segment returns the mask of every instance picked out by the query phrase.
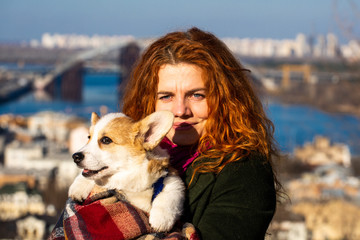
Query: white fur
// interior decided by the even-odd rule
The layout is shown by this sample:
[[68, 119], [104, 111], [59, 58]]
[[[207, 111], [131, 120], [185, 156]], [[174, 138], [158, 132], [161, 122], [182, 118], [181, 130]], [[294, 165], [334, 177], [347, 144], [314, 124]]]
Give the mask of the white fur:
[[152, 209], [151, 207], [149, 221], [152, 226], [157, 226], [161, 229], [171, 229], [174, 224], [176, 219], [181, 215], [183, 209], [184, 194], [182, 194], [184, 190], [183, 183], [181, 179], [177, 176], [173, 175], [168, 177], [164, 179], [164, 188], [154, 200], [152, 204]]
[[[159, 231], [169, 231], [182, 213], [184, 197], [184, 184], [179, 176], [172, 174], [168, 174], [166, 169], [154, 173], [148, 171], [149, 160], [149, 156], [157, 161], [162, 161], [168, 158], [167, 153], [157, 146], [160, 141], [171, 128], [173, 120], [173, 115], [168, 112], [155, 112], [143, 121], [141, 125], [153, 127], [151, 133], [148, 138], [143, 144], [145, 151], [135, 152], [134, 149], [129, 150], [126, 145], [116, 145], [116, 151], [107, 151], [99, 147], [100, 132], [112, 121], [116, 118], [127, 117], [121, 113], [112, 113], [106, 115], [96, 122], [93, 128], [93, 133], [90, 140], [84, 147], [78, 151], [84, 154], [84, 158], [78, 165], [78, 167], [94, 171], [107, 167], [107, 168], [90, 177], [84, 177], [81, 173], [76, 179], [69, 189], [69, 196], [75, 200], [82, 201], [89, 195], [95, 184], [107, 189], [117, 189], [123, 191], [127, 200], [135, 206], [149, 213], [149, 221], [154, 230]], [[158, 178], [165, 176], [163, 189], [151, 203], [153, 192], [152, 185]], [[133, 133], [134, 137], [139, 134]]]

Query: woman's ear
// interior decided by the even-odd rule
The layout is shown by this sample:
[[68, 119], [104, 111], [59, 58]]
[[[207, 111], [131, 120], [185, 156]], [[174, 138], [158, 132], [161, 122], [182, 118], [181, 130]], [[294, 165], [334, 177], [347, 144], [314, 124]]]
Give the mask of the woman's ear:
[[151, 114], [145, 118], [140, 121], [140, 135], [143, 136], [143, 147], [147, 150], [151, 150], [155, 148], [165, 136], [169, 131], [173, 125], [174, 117], [173, 113], [169, 111], [159, 111]]

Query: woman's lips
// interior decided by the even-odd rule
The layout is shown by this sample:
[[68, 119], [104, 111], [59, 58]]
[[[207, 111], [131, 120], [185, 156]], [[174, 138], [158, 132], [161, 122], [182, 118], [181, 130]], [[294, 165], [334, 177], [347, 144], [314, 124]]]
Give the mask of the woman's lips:
[[182, 122], [180, 123], [174, 123], [173, 128], [176, 130], [188, 130], [193, 128], [193, 125], [195, 125], [195, 123]]

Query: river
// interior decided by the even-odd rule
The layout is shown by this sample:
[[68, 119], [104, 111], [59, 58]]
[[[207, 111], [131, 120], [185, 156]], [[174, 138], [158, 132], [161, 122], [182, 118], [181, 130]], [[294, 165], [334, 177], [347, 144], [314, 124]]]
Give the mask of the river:
[[[275, 125], [275, 137], [281, 150], [286, 153], [291, 153], [296, 146], [301, 146], [306, 142], [311, 142], [316, 135], [320, 135], [328, 137], [334, 143], [343, 143], [349, 145], [352, 155], [360, 155], [360, 119], [354, 116], [341, 114], [333, 114], [324, 112], [308, 106], [294, 105], [286, 105], [279, 102], [268, 100], [264, 101], [264, 105], [269, 116]], [[88, 119], [93, 111], [99, 112], [100, 106], [106, 106], [109, 112], [119, 111], [117, 91], [118, 75], [114, 73], [85, 73], [84, 77], [83, 98], [83, 102], [71, 102], [59, 100], [52, 100], [33, 92], [5, 104], [0, 104], [0, 114], [7, 114], [9, 113], [28, 116], [40, 111], [58, 111], [83, 117]]]

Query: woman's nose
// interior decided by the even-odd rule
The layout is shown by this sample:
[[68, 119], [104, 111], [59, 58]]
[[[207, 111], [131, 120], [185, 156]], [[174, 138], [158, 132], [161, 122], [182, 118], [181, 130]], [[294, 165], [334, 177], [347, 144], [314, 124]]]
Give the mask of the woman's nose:
[[188, 115], [190, 111], [190, 109], [186, 100], [187, 99], [176, 99], [176, 101], [174, 102], [172, 111], [175, 116], [176, 117], [180, 117], [186, 115]]

